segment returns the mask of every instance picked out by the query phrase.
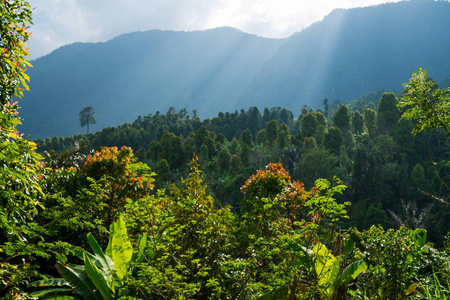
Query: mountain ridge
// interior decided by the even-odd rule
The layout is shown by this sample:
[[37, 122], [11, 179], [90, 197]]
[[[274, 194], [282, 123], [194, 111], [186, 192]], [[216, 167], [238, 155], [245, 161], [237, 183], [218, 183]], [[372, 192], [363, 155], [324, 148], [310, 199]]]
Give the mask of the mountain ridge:
[[78, 43], [62, 47], [32, 62], [35, 67], [29, 72], [31, 89], [21, 102], [24, 121], [20, 130], [34, 138], [75, 135], [84, 131], [79, 125], [78, 112], [86, 106], [93, 106], [96, 111], [97, 124], [93, 126], [94, 130], [133, 121], [139, 116], [158, 111], [165, 112], [172, 106], [178, 109], [198, 110], [202, 118], [211, 117], [221, 111], [232, 111], [253, 106], [266, 107], [282, 106], [295, 112], [304, 104], [316, 108], [321, 106], [324, 98], [350, 100], [368, 92], [383, 89], [398, 89], [418, 66], [429, 69], [429, 74], [439, 81], [450, 77], [450, 35], [447, 30], [450, 26], [450, 3], [425, 0], [415, 0], [360, 8], [335, 10], [323, 19], [286, 39], [272, 39], [255, 36], [230, 27], [188, 32], [155, 30], [124, 34], [102, 43]]

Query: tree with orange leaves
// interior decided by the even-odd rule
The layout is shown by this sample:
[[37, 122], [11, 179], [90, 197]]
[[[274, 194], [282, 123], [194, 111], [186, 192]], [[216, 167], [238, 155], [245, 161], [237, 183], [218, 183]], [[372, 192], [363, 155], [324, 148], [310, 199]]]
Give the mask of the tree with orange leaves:
[[90, 182], [90, 186], [88, 189], [96, 192], [98, 197], [102, 198], [103, 207], [103, 216], [104, 226], [108, 227], [124, 210], [127, 199], [135, 200], [147, 196], [154, 187], [153, 183], [154, 179], [152, 178], [155, 174], [150, 172], [150, 168], [146, 164], [138, 162], [134, 156], [131, 148], [123, 146], [120, 150], [116, 147], [104, 147], [90, 155], [81, 170], [81, 174], [85, 176]]

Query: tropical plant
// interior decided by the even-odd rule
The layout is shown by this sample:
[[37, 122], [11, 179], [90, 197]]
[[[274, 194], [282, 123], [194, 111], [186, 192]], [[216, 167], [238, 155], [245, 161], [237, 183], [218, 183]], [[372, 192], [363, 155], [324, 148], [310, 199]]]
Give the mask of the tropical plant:
[[142, 262], [144, 258], [150, 260], [154, 257], [154, 249], [148, 246], [148, 238], [145, 234], [140, 237], [137, 243], [138, 247], [134, 251], [127, 233], [126, 225], [122, 217], [118, 217], [120, 218], [110, 226], [110, 235], [108, 247], [104, 253], [91, 233], [88, 233], [87, 238], [93, 254], [86, 251], [82, 251], [78, 253], [79, 258], [83, 260], [84, 265], [57, 263], [56, 268], [63, 278], [57, 278], [32, 282], [28, 287], [40, 287], [44, 286], [52, 288], [31, 293], [30, 296], [42, 299], [102, 299], [104, 300], [115, 299], [125, 296], [139, 297], [141, 291], [129, 289], [126, 285], [127, 276], [131, 275], [134, 269], [135, 264]]

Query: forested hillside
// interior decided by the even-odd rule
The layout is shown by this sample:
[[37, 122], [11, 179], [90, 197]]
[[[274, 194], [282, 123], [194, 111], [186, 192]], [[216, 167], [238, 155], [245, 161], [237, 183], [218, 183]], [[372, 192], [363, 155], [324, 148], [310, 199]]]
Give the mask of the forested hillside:
[[450, 35], [446, 32], [450, 26], [450, 4], [446, 1], [416, 0], [348, 10], [336, 10], [322, 20], [284, 40], [268, 39], [246, 34], [232, 28], [219, 28], [202, 32], [149, 31], [126, 34], [104, 43], [92, 44], [74, 44], [63, 47], [46, 56], [33, 61], [34, 68], [29, 70], [31, 91], [26, 94], [21, 104], [24, 121], [20, 129], [33, 139], [57, 136], [69, 136], [84, 132], [79, 125], [77, 115], [86, 106], [95, 107], [97, 123], [93, 129], [98, 130], [132, 121], [144, 112], [166, 111], [171, 107], [197, 109], [201, 118], [211, 118], [221, 111], [232, 111], [243, 108], [280, 106], [295, 112], [307, 105], [315, 109], [322, 106], [323, 98], [351, 100], [371, 91], [398, 88], [418, 66], [426, 66], [435, 80], [440, 81], [449, 78]]
[[[324, 109], [314, 109], [304, 106], [298, 115], [284, 108], [253, 108], [232, 112], [221, 112], [214, 118], [201, 120], [185, 109], [177, 110], [173, 107], [164, 114], [147, 115], [117, 127], [107, 128], [94, 134], [76, 136], [65, 138], [40, 139], [36, 141], [40, 152], [46, 151], [52, 153], [48, 158], [63, 164], [66, 160], [71, 161], [73, 148], [83, 152], [102, 147], [131, 147], [139, 160], [148, 164], [157, 174], [156, 188], [166, 188], [172, 183], [176, 183], [187, 172], [193, 153], [197, 153], [201, 170], [205, 172], [205, 178], [219, 208], [230, 204], [236, 213], [241, 212], [243, 197], [240, 188], [249, 176], [262, 169], [269, 163], [280, 162], [293, 179], [303, 182], [307, 188], [311, 188], [318, 177], [332, 180], [334, 176], [339, 177], [349, 188], [339, 200], [352, 202], [352, 206], [348, 208], [350, 220], [342, 223], [343, 227], [355, 226], [360, 229], [366, 229], [375, 224], [380, 224], [386, 228], [393, 228], [400, 225], [399, 220], [418, 223], [410, 226], [427, 228], [430, 239], [440, 245], [450, 225], [444, 205], [432, 200], [418, 189], [437, 195], [443, 195], [447, 192], [435, 172], [446, 182], [450, 175], [448, 165], [444, 163], [432, 164], [448, 159], [448, 137], [437, 129], [412, 136], [413, 123], [400, 119], [402, 113], [397, 106], [399, 100], [395, 94], [378, 91], [342, 105], [339, 101], [325, 102]], [[415, 207], [413, 211], [404, 210], [408, 207]]]

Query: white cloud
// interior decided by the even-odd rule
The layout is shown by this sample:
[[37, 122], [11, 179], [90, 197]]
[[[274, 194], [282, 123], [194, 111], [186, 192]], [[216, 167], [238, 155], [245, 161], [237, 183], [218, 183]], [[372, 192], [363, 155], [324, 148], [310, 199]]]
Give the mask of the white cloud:
[[246, 32], [268, 37], [284, 38], [319, 20], [336, 8], [346, 8], [379, 4], [386, 2], [396, 2], [400, 0], [307, 0], [160, 0], [28, 0], [34, 9], [34, 24], [32, 28], [33, 36], [29, 43], [32, 59], [46, 54], [63, 45], [75, 42], [92, 42], [105, 41], [123, 33], [134, 31], [143, 31], [152, 29], [175, 30], [200, 30], [224, 26], [234, 27]]

